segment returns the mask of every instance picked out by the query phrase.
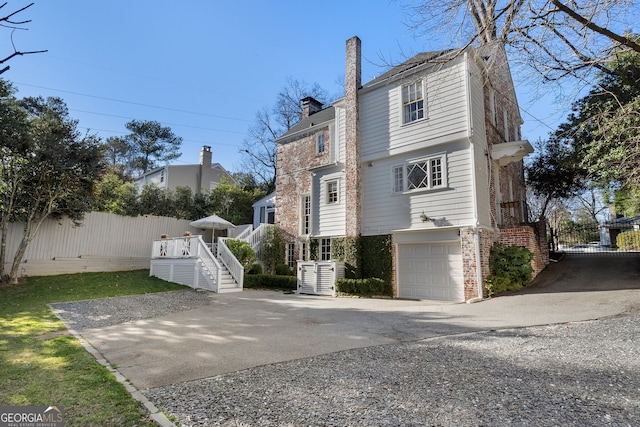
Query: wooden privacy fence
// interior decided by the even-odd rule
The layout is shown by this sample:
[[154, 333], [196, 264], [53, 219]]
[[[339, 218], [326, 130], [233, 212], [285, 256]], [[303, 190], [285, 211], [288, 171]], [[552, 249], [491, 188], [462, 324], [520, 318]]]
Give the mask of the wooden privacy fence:
[[[151, 243], [163, 234], [171, 236], [181, 236], [186, 230], [198, 235], [200, 230], [189, 226], [189, 221], [166, 217], [148, 216], [131, 217], [99, 212], [91, 212], [86, 215], [82, 223], [76, 226], [69, 218], [45, 221], [35, 238], [30, 244], [22, 261], [19, 276], [31, 276], [86, 272], [119, 271], [150, 268]], [[7, 239], [7, 257], [4, 270], [8, 272], [19, 244], [23, 237], [23, 223], [10, 223]]]

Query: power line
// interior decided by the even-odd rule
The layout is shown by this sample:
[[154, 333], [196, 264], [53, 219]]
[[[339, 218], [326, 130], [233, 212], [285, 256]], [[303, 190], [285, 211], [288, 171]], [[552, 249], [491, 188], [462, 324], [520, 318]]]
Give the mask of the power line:
[[[180, 124], [166, 122], [162, 122], [162, 124], [166, 125], [183, 127], [196, 129], [205, 130], [216, 132], [221, 132], [239, 134], [243, 135], [247, 132], [229, 131], [231, 130], [216, 129], [197, 126]], [[69, 109], [69, 111], [73, 111], [104, 116], [111, 117], [120, 118], [130, 120], [134, 120], [135, 118], [124, 116], [105, 113], [94, 112], [85, 110], [73, 109]]]
[[105, 100], [133, 105], [142, 106], [150, 108], [154, 108], [163, 110], [172, 111], [190, 114], [236, 121], [252, 122], [252, 120], [243, 119], [210, 114], [178, 109], [174, 108], [141, 103], [132, 101], [122, 100], [77, 92], [65, 90], [57, 89], [17, 82], [14, 83], [24, 86], [71, 94], [76, 95], [98, 99]]
[[[208, 145], [215, 146], [221, 145], [234, 147], [239, 148], [238, 145], [229, 143], [222, 143], [216, 142], [214, 143], [210, 141], [204, 141], [189, 139], [183, 139], [183, 142], [191, 142]], [[101, 132], [106, 132], [111, 133], [117, 135], [125, 136], [126, 132], [103, 129], [95, 128], [91, 128], [83, 126], [78, 126], [78, 128], [83, 129], [90, 132], [94, 131]]]

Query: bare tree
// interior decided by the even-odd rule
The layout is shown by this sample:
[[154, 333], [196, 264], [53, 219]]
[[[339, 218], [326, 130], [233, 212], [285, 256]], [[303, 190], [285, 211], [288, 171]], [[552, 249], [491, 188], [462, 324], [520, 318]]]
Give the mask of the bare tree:
[[[13, 40], [13, 35], [16, 30], [28, 30], [23, 26], [31, 22], [31, 20], [14, 20], [14, 17], [21, 12], [32, 6], [35, 3], [31, 3], [5, 16], [0, 18], [0, 26], [11, 30], [11, 41], [13, 49], [13, 53], [0, 60], [0, 65], [17, 56], [20, 56], [28, 54], [42, 53], [47, 52], [47, 50], [31, 51], [21, 51], [17, 50]], [[6, 66], [0, 70], [0, 74], [1, 74], [10, 69], [10, 66]], [[0, 9], [4, 8], [7, 4], [5, 1], [0, 7]]]
[[243, 159], [243, 170], [250, 171], [265, 184], [266, 189], [270, 192], [275, 189], [276, 155], [276, 140], [301, 120], [303, 111], [301, 101], [305, 97], [310, 96], [325, 104], [328, 100], [328, 93], [316, 83], [310, 85], [305, 82], [289, 77], [281, 91], [277, 95], [275, 104], [271, 108], [264, 107], [256, 113], [256, 121], [249, 127], [248, 136], [245, 140], [241, 152], [245, 155]]
[[574, 0], [570, 1], [552, 0], [422, 0], [415, 2], [410, 0], [404, 4], [410, 17], [410, 26], [418, 36], [444, 32], [445, 28], [452, 42], [457, 45], [476, 44], [488, 44], [498, 40], [506, 45], [513, 60], [529, 66], [542, 76], [544, 81], [555, 81], [566, 76], [583, 77], [596, 69], [607, 72], [604, 64], [609, 57], [611, 47], [618, 43], [640, 52], [640, 47], [629, 34], [616, 32], [626, 28], [631, 28], [636, 24], [639, 12], [633, 0]]

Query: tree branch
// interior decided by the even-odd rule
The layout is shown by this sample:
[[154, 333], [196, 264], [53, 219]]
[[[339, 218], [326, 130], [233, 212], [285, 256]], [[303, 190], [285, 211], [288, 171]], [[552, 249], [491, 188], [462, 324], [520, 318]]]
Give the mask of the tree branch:
[[599, 26], [593, 22], [582, 16], [558, 0], [550, 0], [558, 9], [586, 27], [615, 41], [630, 48], [639, 53], [640, 53], [640, 45], [626, 37], [617, 34], [605, 28]]

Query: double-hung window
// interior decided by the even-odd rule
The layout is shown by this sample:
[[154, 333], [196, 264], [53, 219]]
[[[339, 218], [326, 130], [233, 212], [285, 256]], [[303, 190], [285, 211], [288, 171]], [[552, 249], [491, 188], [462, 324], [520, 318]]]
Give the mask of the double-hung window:
[[424, 118], [425, 116], [425, 101], [423, 92], [423, 84], [421, 80], [402, 87], [403, 120], [404, 125]]
[[392, 168], [393, 193], [398, 193], [417, 190], [426, 190], [446, 187], [446, 158], [443, 153], [442, 155], [434, 156], [422, 159], [411, 161], [401, 165], [397, 165]]
[[316, 134], [316, 151], [318, 155], [321, 155], [325, 153], [325, 137], [324, 132], [323, 132]]
[[295, 252], [295, 243], [291, 242], [287, 244], [287, 264], [292, 270], [295, 266], [296, 261]]
[[329, 261], [331, 258], [331, 239], [329, 238], [324, 238], [320, 239], [320, 260], [323, 261]]
[[326, 203], [329, 204], [338, 203], [339, 199], [338, 184], [338, 180], [334, 180], [326, 182]]
[[305, 195], [301, 197], [301, 234], [306, 235], [311, 233], [311, 195]]

